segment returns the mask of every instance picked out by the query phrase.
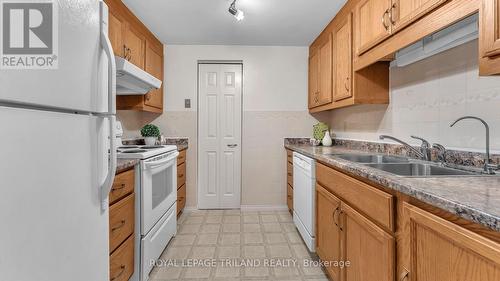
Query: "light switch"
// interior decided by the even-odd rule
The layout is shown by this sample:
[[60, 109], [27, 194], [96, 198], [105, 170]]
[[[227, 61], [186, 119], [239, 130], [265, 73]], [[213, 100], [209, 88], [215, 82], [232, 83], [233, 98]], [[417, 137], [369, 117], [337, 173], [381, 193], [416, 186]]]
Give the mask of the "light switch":
[[189, 99], [185, 99], [185, 108], [191, 108], [191, 100]]

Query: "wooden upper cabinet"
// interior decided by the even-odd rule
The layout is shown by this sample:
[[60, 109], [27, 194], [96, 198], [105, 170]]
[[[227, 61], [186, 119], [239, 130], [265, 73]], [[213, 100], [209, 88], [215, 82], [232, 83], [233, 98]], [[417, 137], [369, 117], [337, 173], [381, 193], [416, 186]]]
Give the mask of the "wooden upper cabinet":
[[329, 33], [324, 43], [319, 46], [319, 100], [317, 106], [327, 104], [332, 102], [332, 76], [333, 62], [332, 57], [333, 49], [333, 40], [332, 35], [333, 34]]
[[144, 69], [145, 60], [144, 59], [146, 40], [144, 35], [139, 31], [135, 29], [132, 25], [128, 24], [125, 33], [124, 47], [126, 48], [125, 55], [126, 53], [126, 59], [135, 65], [142, 69]]
[[479, 39], [479, 71], [480, 75], [493, 75], [500, 74], [500, 0], [482, 0], [480, 8]]
[[481, 9], [482, 33], [481, 39], [482, 41], [482, 57], [492, 57], [496, 56], [500, 54], [500, 0], [483, 0]]
[[[163, 81], [164, 66], [163, 51], [163, 45], [131, 11], [125, 6], [121, 0], [104, 0], [109, 8], [109, 36], [115, 55], [125, 58], [138, 67], [146, 71], [157, 78]], [[121, 95], [117, 96], [117, 110], [127, 110], [144, 111], [156, 113], [163, 113], [163, 83], [160, 89], [151, 91], [145, 95]]]
[[[146, 59], [145, 70], [152, 75], [160, 80], [164, 81], [163, 74], [163, 54], [159, 53], [149, 42], [146, 42]], [[144, 101], [146, 105], [158, 108], [163, 108], [163, 82], [160, 89], [150, 91], [150, 92], [145, 95], [145, 101]]]
[[390, 12], [390, 18], [392, 26], [392, 32], [404, 27], [421, 17], [448, 0], [392, 0], [393, 2]]
[[417, 281], [427, 281], [431, 280], [448, 281], [495, 281], [500, 280], [500, 244], [490, 240], [443, 219], [404, 202], [404, 211], [409, 217], [409, 222], [410, 252], [411, 266], [407, 269], [408, 275], [406, 280]]
[[311, 108], [316, 107], [319, 101], [319, 54], [317, 51], [313, 52], [312, 52], [309, 58], [309, 108]]
[[[331, 262], [339, 261], [342, 260], [341, 243], [341, 232], [339, 224], [341, 201], [321, 186], [317, 184], [316, 189], [316, 251], [321, 260]], [[341, 272], [339, 266], [326, 267], [326, 269], [333, 280], [340, 280]]]
[[338, 26], [334, 32], [334, 57], [335, 65], [334, 69], [335, 89], [333, 92], [333, 100], [338, 101], [352, 96], [352, 16], [350, 13]]
[[[341, 229], [343, 233], [345, 242], [344, 260], [350, 261], [350, 266], [345, 268], [344, 281], [395, 281], [395, 239], [368, 219], [343, 202], [342, 201]], [[443, 280], [431, 278], [426, 280]]]
[[109, 22], [109, 26], [108, 35], [110, 39], [113, 49], [114, 54], [117, 56], [124, 57], [125, 53], [124, 41], [123, 34], [125, 34], [126, 26], [126, 21], [122, 16], [117, 13], [110, 11], [108, 16]]
[[391, 0], [361, 0], [356, 7], [354, 13], [355, 17], [356, 53], [359, 56], [386, 38], [390, 36], [391, 32], [390, 11], [392, 4]]

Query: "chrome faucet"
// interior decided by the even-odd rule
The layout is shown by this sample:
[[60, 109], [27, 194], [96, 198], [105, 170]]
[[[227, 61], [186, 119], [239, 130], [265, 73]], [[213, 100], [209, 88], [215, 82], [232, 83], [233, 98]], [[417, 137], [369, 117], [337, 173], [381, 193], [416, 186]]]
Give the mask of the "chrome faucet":
[[399, 143], [403, 145], [406, 149], [410, 150], [416, 154], [419, 158], [423, 160], [429, 161], [431, 160], [430, 155], [430, 145], [425, 139], [413, 136], [411, 137], [417, 139], [418, 139], [422, 141], [422, 143], [420, 151], [414, 148], [414, 147], [403, 141], [394, 137], [386, 135], [380, 135], [379, 139], [383, 140], [386, 139], [390, 139]]
[[432, 146], [433, 148], [437, 150], [437, 158], [440, 163], [444, 165], [446, 162], [446, 154], [447, 150], [446, 149], [443, 145], [436, 143], [435, 142]]
[[486, 131], [486, 155], [484, 161], [484, 168], [483, 166], [484, 173], [489, 174], [495, 174], [495, 172], [494, 171], [499, 169], [499, 165], [496, 165], [491, 163], [490, 154], [490, 141], [489, 130], [489, 126], [486, 121], [478, 117], [472, 116], [465, 116], [458, 119], [449, 126], [452, 127], [457, 123], [462, 120], [467, 119], [472, 119], [480, 121], [485, 127]]

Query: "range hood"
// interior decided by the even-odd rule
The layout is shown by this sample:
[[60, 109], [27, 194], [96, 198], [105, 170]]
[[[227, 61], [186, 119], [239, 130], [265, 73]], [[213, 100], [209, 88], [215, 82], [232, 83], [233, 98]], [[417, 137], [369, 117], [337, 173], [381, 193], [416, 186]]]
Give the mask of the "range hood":
[[395, 60], [390, 64], [393, 66], [402, 67], [424, 59], [429, 57], [474, 40], [478, 38], [478, 14], [475, 14], [458, 22], [440, 31], [425, 37], [421, 40], [409, 46], [398, 51], [396, 54]]
[[162, 81], [153, 76], [125, 59], [117, 56], [115, 56], [116, 66], [117, 70], [116, 85], [116, 89], [117, 95], [143, 95], [147, 93], [151, 90], [161, 88]]

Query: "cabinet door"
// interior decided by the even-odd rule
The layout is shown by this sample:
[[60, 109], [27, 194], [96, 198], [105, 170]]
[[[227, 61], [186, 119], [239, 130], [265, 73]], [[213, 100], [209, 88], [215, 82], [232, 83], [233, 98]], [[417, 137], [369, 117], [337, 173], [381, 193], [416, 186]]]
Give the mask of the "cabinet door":
[[391, 34], [391, 29], [389, 16], [389, 12], [392, 4], [390, 0], [361, 0], [356, 7], [355, 11], [356, 45], [356, 54], [360, 55], [368, 50], [386, 38]]
[[403, 208], [409, 217], [409, 227], [411, 267], [409, 271], [409, 281], [427, 281], [431, 280], [448, 281], [469, 281], [473, 280], [488, 281], [500, 280], [500, 244], [492, 241], [470, 231], [411, 205], [405, 203]]
[[[163, 81], [164, 80], [163, 73], [163, 54], [159, 54], [151, 45], [148, 41], [146, 47], [146, 59], [145, 70], [152, 75], [157, 78]], [[145, 105], [152, 106], [158, 108], [163, 108], [163, 82], [162, 85], [159, 89], [149, 91], [145, 96]]]
[[118, 14], [113, 13], [110, 8], [109, 15], [109, 28], [108, 33], [113, 49], [115, 55], [117, 56], [124, 57], [124, 40], [123, 35], [125, 31], [126, 23], [124, 19]]
[[428, 13], [443, 3], [449, 0], [393, 0], [393, 4], [391, 8], [391, 12], [390, 16], [392, 25], [392, 32], [404, 27]]
[[[316, 186], [316, 236], [316, 251], [321, 260], [331, 262], [340, 261], [342, 257], [341, 240], [341, 232], [339, 224], [340, 215], [341, 201], [320, 185], [318, 183]], [[340, 280], [340, 268], [332, 266], [326, 268], [332, 280]]]
[[317, 52], [313, 52], [309, 58], [309, 108], [311, 108], [316, 107], [319, 101], [319, 95], [318, 97], [319, 91], [319, 53]]
[[333, 78], [332, 73], [333, 67], [333, 63], [332, 59], [333, 55], [333, 37], [331, 33], [325, 38], [325, 42], [319, 47], [319, 65], [320, 63], [319, 72], [319, 96], [317, 105], [324, 105], [332, 102], [332, 82]]
[[125, 45], [127, 49], [126, 53], [127, 59], [135, 65], [144, 70], [144, 65], [145, 41], [146, 41], [144, 36], [132, 26], [133, 25], [128, 24], [125, 33]]
[[500, 0], [483, 0], [482, 3], [480, 16], [481, 26], [480, 30], [481, 34], [480, 38], [482, 46], [481, 45], [482, 57], [491, 57], [496, 56], [500, 54]]
[[350, 13], [344, 21], [339, 24], [334, 33], [334, 53], [335, 69], [334, 73], [335, 83], [335, 89], [333, 95], [335, 101], [351, 97], [352, 95], [352, 29], [352, 18]]
[[[343, 221], [341, 225], [344, 236], [344, 244], [345, 250], [344, 255], [346, 261], [350, 261], [350, 266], [345, 268], [345, 281], [394, 281], [395, 259], [395, 239], [375, 224], [346, 204], [342, 203], [342, 215], [341, 217]], [[435, 281], [440, 279], [431, 279]]]

